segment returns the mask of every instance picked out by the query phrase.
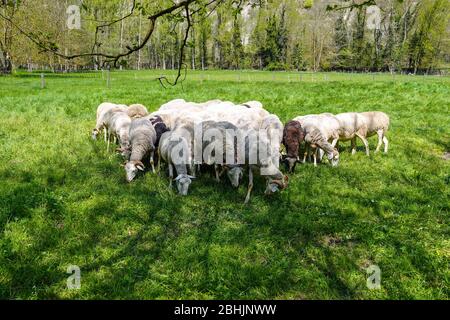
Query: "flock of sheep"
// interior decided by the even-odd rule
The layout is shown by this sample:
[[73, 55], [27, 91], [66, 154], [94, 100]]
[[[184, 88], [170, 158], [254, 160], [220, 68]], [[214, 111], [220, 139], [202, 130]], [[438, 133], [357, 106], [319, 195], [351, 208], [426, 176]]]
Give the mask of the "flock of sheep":
[[389, 127], [389, 117], [383, 112], [345, 113], [334, 115], [329, 113], [301, 116], [295, 118], [284, 125], [277, 116], [266, 111], [260, 102], [254, 101], [236, 105], [231, 102], [216, 100], [200, 103], [187, 102], [181, 99], [168, 102], [150, 115], [144, 105], [137, 104], [129, 106], [106, 103], [101, 104], [97, 110], [97, 124], [91, 135], [95, 140], [103, 129], [109, 152], [111, 143], [119, 144], [117, 151], [126, 159], [125, 168], [127, 181], [131, 182], [140, 171], [144, 172], [148, 165], [155, 174], [155, 161], [160, 169], [162, 162], [167, 163], [171, 186], [174, 180], [180, 195], [186, 195], [193, 179], [206, 167], [213, 167], [217, 182], [225, 174], [233, 186], [237, 188], [241, 183], [244, 173], [248, 172], [249, 183], [245, 203], [249, 202], [253, 186], [253, 176], [258, 173], [266, 179], [266, 196], [287, 188], [289, 179], [280, 170], [280, 162], [285, 163], [290, 173], [294, 171], [296, 164], [312, 157], [315, 165], [326, 155], [332, 166], [336, 166], [339, 161], [338, 142], [351, 140], [352, 153], [356, 153], [356, 138], [361, 139], [369, 156], [369, 146], [367, 138], [374, 135], [378, 136], [377, 153], [384, 142], [384, 152], [388, 152], [388, 141], [385, 135]]

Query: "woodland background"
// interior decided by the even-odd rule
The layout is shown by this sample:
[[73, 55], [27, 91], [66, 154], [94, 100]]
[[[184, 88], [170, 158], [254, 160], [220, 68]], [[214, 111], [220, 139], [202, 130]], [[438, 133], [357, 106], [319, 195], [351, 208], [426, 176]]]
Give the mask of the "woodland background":
[[[450, 62], [450, 0], [386, 0], [366, 1], [359, 7], [358, 2], [345, 10], [345, 2], [316, 0], [252, 0], [248, 1], [218, 0], [207, 9], [206, 5], [210, 0], [196, 2], [196, 11], [183, 57], [188, 68], [197, 70], [218, 69], [298, 70], [303, 71], [381, 71], [414, 73], [437, 73], [447, 72]], [[10, 73], [14, 68], [37, 69], [50, 69], [54, 71], [63, 71], [101, 68], [103, 58], [90, 56], [71, 60], [59, 58], [50, 51], [43, 52], [30, 38], [42, 39], [67, 55], [99, 50], [117, 54], [129, 46], [141, 43], [149, 24], [148, 15], [177, 2], [167, 0], [137, 1], [136, 8], [129, 17], [99, 31], [97, 45], [93, 46], [96, 27], [102, 22], [113, 21], [129, 14], [133, 0], [86, 0], [82, 1], [54, 0], [0, 0], [0, 68], [3, 73]], [[179, 67], [179, 58], [186, 22], [181, 12], [169, 15], [159, 20], [154, 33], [144, 48], [120, 60], [120, 69], [175, 69]], [[70, 30], [67, 26], [67, 8], [71, 5], [79, 5], [81, 12], [81, 30]], [[375, 5], [380, 9], [381, 19], [378, 28], [369, 28], [373, 14], [370, 7]], [[333, 5], [338, 5], [342, 9], [332, 9]]]

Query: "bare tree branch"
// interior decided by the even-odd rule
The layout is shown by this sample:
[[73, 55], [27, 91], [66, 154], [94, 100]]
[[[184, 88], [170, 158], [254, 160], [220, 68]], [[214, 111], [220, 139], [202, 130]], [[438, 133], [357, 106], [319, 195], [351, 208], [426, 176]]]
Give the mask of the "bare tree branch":
[[100, 30], [106, 27], [110, 27], [115, 24], [120, 22], [128, 18], [133, 15], [134, 11], [136, 7], [136, 0], [133, 0], [130, 10], [130, 12], [126, 15], [120, 18], [110, 22], [106, 22], [103, 24], [96, 27], [96, 29], [94, 39], [94, 43], [91, 52], [93, 53], [95, 52], [95, 48], [99, 46], [98, 39], [98, 34]]
[[157, 78], [162, 86], [165, 87], [163, 80], [168, 84], [171, 86], [175, 86], [178, 82], [181, 77], [181, 70], [184, 65], [185, 69], [185, 72], [184, 77], [182, 81], [184, 81], [186, 77], [187, 67], [183, 62], [184, 58], [184, 50], [186, 46], [189, 35], [189, 32], [192, 26], [191, 18], [188, 5], [185, 5], [185, 11], [187, 23], [185, 34], [180, 50], [179, 63], [177, 75], [174, 81], [175, 82], [171, 82], [164, 76]]
[[[127, 51], [117, 54], [111, 54], [100, 52], [81, 53], [77, 54], [69, 55], [60, 52], [56, 45], [43, 40], [42, 40], [32, 32], [28, 32], [18, 25], [10, 18], [0, 13], [0, 18], [1, 18], [7, 21], [22, 34], [35, 44], [43, 52], [50, 52], [59, 57], [64, 59], [71, 60], [84, 57], [101, 57], [106, 58], [105, 64], [112, 63], [117, 67], [117, 63], [120, 59], [140, 50], [145, 46], [151, 37], [155, 28], [157, 20], [162, 17], [172, 13], [178, 9], [183, 7], [187, 7], [199, 0], [183, 0], [172, 6], [162, 10], [148, 17], [150, 21], [150, 25], [146, 35], [141, 43], [133, 47], [127, 47]], [[132, 13], [128, 15], [110, 23], [111, 25], [129, 17]], [[109, 24], [103, 24], [100, 28], [107, 26]], [[133, 12], [136, 4], [133, 1]]]
[[327, 5], [327, 10], [344, 10], [348, 9], [361, 8], [366, 6], [375, 5], [376, 5], [376, 1], [374, 0], [361, 0], [363, 1], [351, 0], [350, 3], [342, 5], [342, 6], [337, 4], [331, 5]]

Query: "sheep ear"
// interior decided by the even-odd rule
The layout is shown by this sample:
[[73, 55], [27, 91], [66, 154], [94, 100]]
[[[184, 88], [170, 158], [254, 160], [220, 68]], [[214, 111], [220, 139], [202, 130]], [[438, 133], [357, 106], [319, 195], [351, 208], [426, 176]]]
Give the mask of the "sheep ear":
[[136, 167], [138, 170], [143, 171], [146, 169], [141, 165], [139, 163]]
[[188, 175], [187, 177], [191, 179], [196, 179], [196, 177]]
[[136, 161], [136, 165], [137, 167], [140, 166], [143, 168], [145, 168], [145, 165], [140, 161]]

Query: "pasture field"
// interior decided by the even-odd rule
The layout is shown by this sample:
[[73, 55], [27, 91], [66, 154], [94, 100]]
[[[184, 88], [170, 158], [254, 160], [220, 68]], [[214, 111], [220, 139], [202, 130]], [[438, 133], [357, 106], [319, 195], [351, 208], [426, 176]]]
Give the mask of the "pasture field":
[[[450, 78], [439, 77], [373, 75], [317, 74], [246, 72], [190, 72], [184, 85], [165, 89], [154, 79], [164, 71], [112, 72], [110, 89], [102, 73], [46, 75], [46, 89], [40, 89], [40, 75], [21, 73], [0, 80], [0, 298], [13, 299], [374, 299], [448, 299], [450, 295], [450, 200], [449, 196], [450, 162], [442, 158], [450, 149]], [[244, 205], [246, 186], [236, 191], [228, 183], [217, 184], [210, 173], [205, 173], [191, 185], [190, 196], [182, 198], [170, 187], [166, 172], [159, 176], [148, 174], [127, 185], [119, 156], [107, 153], [104, 141], [92, 142], [90, 133], [95, 124], [96, 106], [105, 101], [128, 104], [143, 103], [152, 111], [175, 97], [200, 102], [216, 98], [238, 102], [258, 100], [284, 122], [296, 116], [310, 113], [381, 110], [391, 116], [390, 154], [364, 154], [361, 141], [356, 155], [351, 157], [349, 143], [341, 143], [341, 161], [337, 169], [324, 164], [315, 169], [312, 164], [298, 165], [287, 190], [273, 197], [264, 197], [264, 180], [258, 179], [250, 204]], [[68, 265], [78, 265], [81, 270], [81, 290], [69, 290], [66, 286]], [[381, 290], [368, 290], [366, 269], [375, 264], [381, 269]], [[376, 138], [370, 138], [371, 150], [375, 148]]]

